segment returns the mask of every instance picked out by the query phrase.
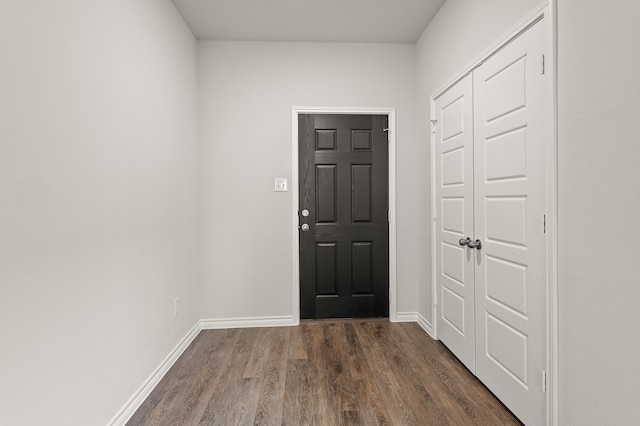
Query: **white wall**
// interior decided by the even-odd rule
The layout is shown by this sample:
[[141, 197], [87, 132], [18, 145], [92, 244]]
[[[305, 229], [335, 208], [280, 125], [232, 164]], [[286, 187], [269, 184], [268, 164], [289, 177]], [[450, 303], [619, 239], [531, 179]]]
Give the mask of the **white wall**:
[[560, 343], [560, 425], [638, 424], [640, 417], [640, 295], [640, 206], [640, 80], [637, 73], [640, 68], [640, 3], [633, 0], [610, 2], [591, 0], [558, 0], [559, 176], [559, 277]]
[[398, 312], [416, 312], [417, 272], [421, 260], [415, 255], [421, 236], [416, 234], [417, 161], [414, 140], [414, 45], [370, 44], [240, 42], [200, 42], [201, 129], [204, 154], [203, 204], [202, 313], [206, 319], [287, 316], [293, 315], [292, 242], [292, 193], [274, 193], [274, 177], [292, 178], [292, 130], [291, 115], [293, 106], [397, 107], [398, 267]]
[[419, 234], [427, 237], [420, 239], [419, 252], [420, 263], [419, 276], [419, 311], [428, 321], [432, 319], [431, 221], [431, 189], [430, 166], [431, 162], [430, 143], [430, 125], [428, 120], [431, 116], [429, 101], [432, 95], [460, 73], [475, 59], [540, 4], [540, 0], [523, 0], [519, 1], [503, 0], [447, 0], [419, 39], [416, 47], [417, 63], [416, 104], [417, 146], [420, 162], [418, 185], [421, 189], [418, 200], [419, 222]]
[[[105, 425], [198, 319], [198, 174], [196, 42], [169, 1], [137, 0], [86, 1], [8, 0], [0, 1], [0, 343], [0, 423], [10, 425]], [[183, 313], [175, 319], [172, 314], [172, 300], [180, 295]]]

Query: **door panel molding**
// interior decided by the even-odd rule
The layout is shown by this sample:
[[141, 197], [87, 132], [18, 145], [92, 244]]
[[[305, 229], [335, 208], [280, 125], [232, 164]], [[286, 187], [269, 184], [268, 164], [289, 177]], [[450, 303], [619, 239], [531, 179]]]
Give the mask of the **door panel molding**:
[[475, 357], [475, 330], [474, 326], [475, 310], [474, 265], [470, 250], [460, 244], [460, 239], [473, 238], [474, 194], [473, 179], [474, 143], [473, 114], [473, 87], [471, 75], [467, 75], [456, 83], [451, 89], [435, 100], [432, 115], [438, 119], [434, 135], [434, 155], [433, 176], [435, 204], [435, 211], [439, 220], [433, 234], [435, 259], [434, 268], [436, 277], [434, 281], [438, 311], [434, 322], [439, 338], [472, 373], [476, 374]]
[[[298, 116], [302, 114], [337, 114], [364, 115], [386, 115], [388, 119], [389, 130], [388, 134], [389, 142], [388, 160], [389, 184], [388, 204], [389, 208], [389, 321], [397, 322], [397, 288], [396, 227], [396, 145], [395, 134], [396, 123], [395, 114], [395, 108], [391, 107], [370, 108], [358, 107], [307, 107], [301, 106], [292, 108], [292, 170], [290, 191], [292, 195], [292, 234], [293, 272], [292, 287], [293, 317], [296, 324], [300, 323], [300, 259], [299, 254], [300, 244], [298, 236], [299, 206], [299, 165]], [[366, 149], [366, 138], [358, 138], [358, 146], [362, 149]], [[330, 145], [329, 135], [326, 142], [322, 142]]]

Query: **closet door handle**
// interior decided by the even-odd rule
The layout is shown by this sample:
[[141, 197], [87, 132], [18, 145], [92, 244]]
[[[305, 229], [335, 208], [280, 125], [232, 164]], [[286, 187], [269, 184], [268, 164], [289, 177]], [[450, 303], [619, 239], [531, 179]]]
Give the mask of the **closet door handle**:
[[464, 247], [470, 243], [471, 243], [471, 239], [469, 238], [465, 238], [467, 239], [460, 239], [459, 241], [459, 245]]
[[467, 244], [469, 248], [474, 248], [479, 250], [482, 248], [482, 244], [480, 240], [476, 239], [478, 240], [472, 241]]

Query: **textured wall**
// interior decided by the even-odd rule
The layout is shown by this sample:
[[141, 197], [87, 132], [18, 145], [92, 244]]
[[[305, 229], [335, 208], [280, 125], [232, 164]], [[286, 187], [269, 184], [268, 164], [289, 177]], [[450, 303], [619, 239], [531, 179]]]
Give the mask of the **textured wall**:
[[591, 0], [558, 0], [558, 92], [559, 223], [558, 270], [560, 339], [560, 425], [637, 424], [640, 417], [640, 365], [637, 358], [640, 353], [640, 244], [640, 193], [640, 81], [637, 76], [640, 65], [640, 27], [636, 24], [640, 11], [640, 2], [629, 0], [610, 2]]

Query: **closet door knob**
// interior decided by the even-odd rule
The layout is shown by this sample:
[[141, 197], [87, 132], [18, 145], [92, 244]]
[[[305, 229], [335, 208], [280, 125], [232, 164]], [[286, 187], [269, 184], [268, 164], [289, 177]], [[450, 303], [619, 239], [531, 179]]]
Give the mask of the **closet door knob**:
[[469, 242], [468, 245], [468, 247], [473, 249], [474, 248], [480, 250], [482, 246], [481, 241], [477, 239], [477, 240]]
[[471, 239], [469, 238], [465, 238], [467, 239], [460, 239], [459, 241], [459, 245], [464, 247], [470, 243], [471, 243]]

